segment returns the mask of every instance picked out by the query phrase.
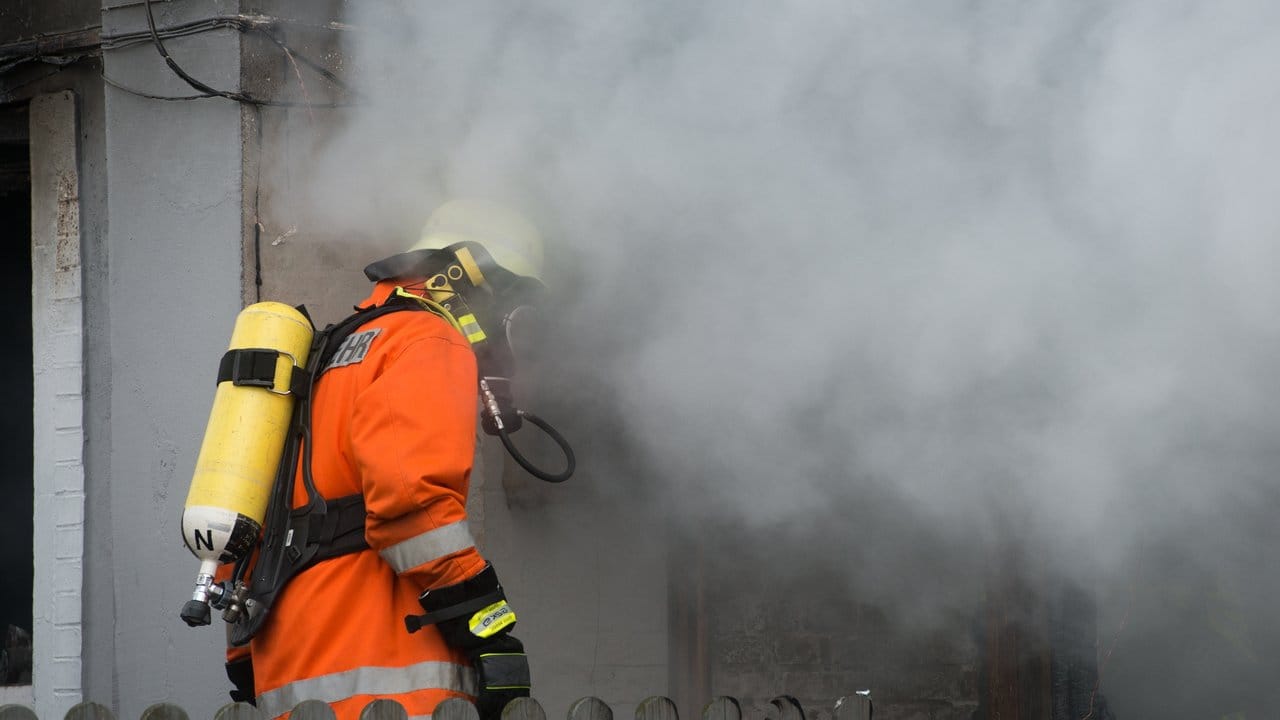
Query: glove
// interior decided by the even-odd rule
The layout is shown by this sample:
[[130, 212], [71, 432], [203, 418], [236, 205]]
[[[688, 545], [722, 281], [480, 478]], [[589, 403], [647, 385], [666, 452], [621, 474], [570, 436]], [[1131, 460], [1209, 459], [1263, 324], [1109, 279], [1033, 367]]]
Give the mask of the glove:
[[254, 686], [254, 677], [251, 657], [243, 658], [228, 662], [225, 665], [227, 675], [234, 687], [230, 692], [230, 697], [233, 702], [244, 702], [252, 705], [256, 705]]
[[477, 694], [476, 705], [481, 720], [500, 720], [503, 708], [514, 699], [520, 697], [529, 697], [531, 684], [528, 662], [521, 641], [505, 633], [490, 643], [477, 649], [469, 655], [477, 673]]
[[521, 642], [509, 634], [516, 622], [516, 615], [507, 602], [492, 565], [487, 566], [476, 576], [457, 584], [422, 592], [418, 599], [426, 615], [405, 617], [406, 627], [411, 634], [429, 623], [436, 625], [447, 644], [467, 655], [477, 672], [477, 707], [481, 720], [500, 720], [502, 708], [515, 697], [529, 697], [531, 684], [528, 662]]

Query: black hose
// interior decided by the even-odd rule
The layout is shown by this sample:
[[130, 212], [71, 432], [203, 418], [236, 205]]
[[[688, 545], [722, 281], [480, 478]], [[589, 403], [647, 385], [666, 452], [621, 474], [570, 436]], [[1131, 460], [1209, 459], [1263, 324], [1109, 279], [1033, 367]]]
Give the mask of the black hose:
[[532, 413], [517, 409], [517, 414], [540, 428], [560, 447], [566, 458], [566, 467], [561, 473], [553, 475], [534, 466], [513, 444], [506, 429], [499, 426], [498, 433], [504, 446], [517, 463], [534, 477], [550, 483], [560, 483], [570, 478], [576, 467], [576, 460], [573, 452], [566, 439], [548, 423]]

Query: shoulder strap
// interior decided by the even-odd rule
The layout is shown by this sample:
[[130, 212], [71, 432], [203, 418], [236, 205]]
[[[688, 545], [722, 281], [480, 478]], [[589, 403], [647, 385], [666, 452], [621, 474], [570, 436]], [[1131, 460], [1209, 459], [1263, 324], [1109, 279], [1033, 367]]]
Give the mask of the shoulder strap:
[[410, 305], [400, 301], [393, 302], [389, 301], [382, 305], [362, 309], [357, 308], [356, 312], [339, 322], [328, 326], [322, 331], [328, 335], [328, 341], [322, 349], [316, 360], [317, 376], [323, 373], [345, 339], [363, 325], [377, 318], [393, 312], [410, 309]]

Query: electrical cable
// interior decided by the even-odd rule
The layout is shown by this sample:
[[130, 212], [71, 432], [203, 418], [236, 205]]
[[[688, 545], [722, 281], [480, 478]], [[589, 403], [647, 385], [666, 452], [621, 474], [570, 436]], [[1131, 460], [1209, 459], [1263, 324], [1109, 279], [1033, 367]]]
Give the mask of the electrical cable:
[[54, 65], [60, 68], [72, 65], [94, 55], [86, 53], [62, 56], [58, 55], [33, 55], [17, 57], [0, 66], [0, 76], [31, 62], [38, 62], [48, 65]]
[[112, 83], [121, 89], [145, 97], [164, 100], [175, 99], [195, 99], [207, 97], [219, 97], [257, 106], [324, 108], [348, 107], [352, 103], [333, 103], [317, 104], [306, 102], [302, 103], [261, 99], [239, 91], [233, 92], [216, 89], [204, 83], [187, 73], [172, 57], [165, 46], [155, 23], [152, 7], [154, 0], [143, 0], [148, 27], [153, 44], [170, 69], [191, 87], [201, 92], [199, 96], [152, 96], [122, 87], [117, 83]]
[[[191, 21], [164, 28], [156, 27], [152, 0], [142, 0], [148, 26], [146, 30], [100, 36], [93, 45], [77, 44], [74, 49], [82, 52], [74, 55], [63, 55], [68, 48], [41, 49], [38, 43], [18, 44], [31, 54], [6, 56], [0, 66], [0, 76], [28, 63], [37, 61], [65, 66], [99, 55], [101, 51], [115, 51], [150, 43], [155, 47], [170, 69], [189, 85], [200, 92], [192, 95], [166, 95], [147, 92], [130, 87], [103, 74], [103, 81], [120, 90], [142, 98], [165, 101], [187, 101], [221, 97], [256, 106], [269, 106], [290, 108], [325, 109], [355, 106], [353, 102], [312, 103], [305, 96], [302, 102], [271, 100], [253, 97], [247, 93], [218, 90], [191, 76], [169, 54], [163, 40], [192, 36], [221, 29], [233, 29], [242, 33], [253, 32], [261, 34], [284, 52], [297, 71], [297, 65], [304, 65], [316, 72], [336, 88], [345, 93], [356, 95], [338, 76], [320, 63], [290, 47], [272, 31], [273, 18], [242, 16], [220, 16]], [[4, 91], [5, 95], [54, 74], [57, 70]], [[100, 26], [75, 32], [81, 33]]]
[[241, 92], [229, 92], [216, 89], [196, 79], [183, 70], [170, 55], [159, 34], [156, 27], [152, 8], [153, 0], [144, 0], [144, 7], [148, 28], [154, 45], [161, 56], [172, 71], [193, 88], [202, 93], [207, 97], [216, 96], [251, 104], [259, 104], [261, 101]]
[[55, 67], [52, 71], [28, 80], [24, 82], [10, 87], [2, 88], [2, 92], [0, 92], [0, 102], [4, 102], [4, 98], [12, 97], [16, 91], [37, 83], [54, 76], [68, 68], [71, 64], [69, 63]]
[[205, 94], [178, 96], [172, 96], [158, 95], [140, 91], [122, 84], [112, 79], [104, 73], [101, 76], [104, 82], [118, 89], [133, 95], [149, 99], [167, 101], [186, 101], [204, 99], [215, 97], [215, 95]]
[[27, 56], [19, 57], [0, 65], [0, 76], [29, 62], [35, 61], [39, 59], [38, 56], [30, 55], [32, 56]]
[[250, 27], [249, 29], [260, 33], [277, 46], [289, 56], [304, 65], [312, 69], [334, 85], [345, 92], [354, 93], [337, 75], [317, 62], [300, 53], [280, 40], [275, 34], [258, 27]]
[[72, 62], [78, 55], [97, 54], [100, 44], [100, 24], [73, 30], [49, 33], [40, 33], [30, 39], [9, 43], [0, 43], [0, 62], [17, 61], [7, 66], [0, 65], [0, 72], [13, 66], [31, 60], [42, 60], [46, 62], [55, 62], [60, 58], [66, 58], [66, 62]]
[[254, 105], [256, 147], [254, 191], [254, 205], [253, 210], [254, 234], [255, 302], [261, 302], [263, 280], [261, 242], [261, 234], [263, 227], [260, 216], [262, 151], [263, 145], [263, 125], [261, 108]]
[[[253, 32], [261, 35], [301, 63], [310, 68], [343, 91], [350, 91], [343, 81], [332, 71], [280, 40], [266, 21], [243, 16], [223, 16], [193, 21], [155, 30], [163, 40], [192, 36], [221, 29], [233, 29], [243, 33]], [[154, 43], [150, 29], [101, 37], [101, 49], [111, 51]]]
[[[243, 32], [251, 28], [250, 23], [239, 17], [215, 17], [183, 23], [158, 30], [158, 34], [165, 39], [191, 36], [224, 28], [234, 29]], [[118, 50], [153, 42], [151, 34], [148, 30], [130, 32], [113, 35], [105, 35], [101, 37], [101, 49], [106, 50]]]
[[[219, 95], [202, 94], [184, 95], [160, 95], [141, 91], [118, 82], [103, 74], [102, 79], [108, 84], [120, 90], [136, 96], [148, 99], [166, 101], [188, 101], [222, 97]], [[353, 107], [355, 103], [309, 103], [289, 101], [262, 101], [250, 104], [257, 106], [292, 108], [314, 108], [329, 109], [345, 107]]]

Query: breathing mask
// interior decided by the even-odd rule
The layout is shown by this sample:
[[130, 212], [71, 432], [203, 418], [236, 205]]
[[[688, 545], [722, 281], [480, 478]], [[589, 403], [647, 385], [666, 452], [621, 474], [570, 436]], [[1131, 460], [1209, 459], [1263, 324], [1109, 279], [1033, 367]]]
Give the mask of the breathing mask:
[[[460, 232], [443, 232], [432, 223], [451, 205], [446, 205], [429, 220], [422, 242], [410, 250], [366, 266], [365, 274], [371, 281], [402, 280], [406, 283], [399, 292], [421, 298], [454, 322], [473, 347], [479, 370], [479, 389], [482, 401], [481, 424], [485, 433], [499, 437], [510, 454], [529, 473], [547, 482], [561, 482], [569, 478], [575, 469], [575, 457], [566, 440], [551, 425], [534, 414], [515, 407], [511, 383], [522, 358], [533, 352], [539, 334], [537, 306], [545, 293], [545, 286], [534, 276], [514, 273], [507, 264], [535, 273], [538, 266], [522, 263], [531, 253], [507, 257], [501, 264], [480, 241], [459, 238]], [[548, 434], [565, 453], [566, 467], [562, 472], [553, 474], [536, 467], [512, 444], [509, 435], [519, 430], [527, 420]], [[442, 247], [430, 247], [444, 238], [456, 241]], [[540, 265], [540, 251], [535, 256]]]

